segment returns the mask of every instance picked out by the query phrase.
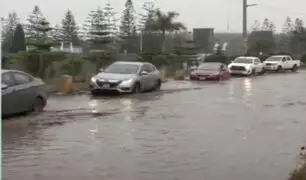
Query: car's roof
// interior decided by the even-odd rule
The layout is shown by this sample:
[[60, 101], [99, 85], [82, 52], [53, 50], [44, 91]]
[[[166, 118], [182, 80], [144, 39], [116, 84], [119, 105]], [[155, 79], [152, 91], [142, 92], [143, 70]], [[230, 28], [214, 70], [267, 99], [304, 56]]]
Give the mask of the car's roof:
[[1, 73], [12, 72], [19, 72], [26, 73], [24, 72], [19, 70], [5, 69], [1, 69]]
[[290, 56], [288, 55], [274, 55], [270, 57], [277, 57], [281, 58], [286, 56]]
[[146, 63], [147, 63], [149, 62], [144, 62], [130, 61], [118, 61], [113, 64], [125, 64], [138, 65], [142, 65]]

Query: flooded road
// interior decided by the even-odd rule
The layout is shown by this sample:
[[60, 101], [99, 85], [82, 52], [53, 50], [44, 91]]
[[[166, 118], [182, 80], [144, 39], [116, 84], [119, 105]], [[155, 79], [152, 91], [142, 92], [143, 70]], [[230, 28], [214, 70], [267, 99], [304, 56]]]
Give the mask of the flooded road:
[[306, 144], [306, 70], [299, 73], [274, 74], [249, 78], [234, 78], [230, 81], [218, 83], [201, 83], [181, 81], [166, 83], [161, 91], [135, 95], [94, 98], [88, 95], [54, 97], [49, 99], [49, 104], [45, 112], [39, 115], [32, 115], [24, 117], [15, 117], [4, 121], [2, 127], [2, 149], [3, 153], [2, 168], [3, 179], [12, 180], [123, 180], [206, 180], [257, 180], [261, 179], [274, 180], [286, 180], [294, 166], [296, 154], [301, 146]]

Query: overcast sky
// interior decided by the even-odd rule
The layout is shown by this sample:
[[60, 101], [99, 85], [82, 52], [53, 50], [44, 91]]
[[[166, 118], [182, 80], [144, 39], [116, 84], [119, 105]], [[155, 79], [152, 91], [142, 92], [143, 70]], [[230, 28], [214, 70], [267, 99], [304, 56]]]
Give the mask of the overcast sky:
[[[242, 26], [242, 0], [155, 0], [158, 7], [165, 11], [176, 11], [180, 13], [178, 20], [182, 22], [190, 29], [198, 27], [212, 27], [218, 32], [226, 32], [229, 24], [229, 32], [241, 32]], [[33, 10], [34, 5], [38, 5], [41, 9], [43, 13], [52, 24], [60, 23], [64, 13], [68, 8], [74, 13], [77, 23], [82, 24], [89, 11], [99, 6], [103, 7], [107, 2], [109, 0], [49, 0], [0, 0], [0, 16], [5, 17], [9, 12], [16, 11], [21, 20], [24, 21], [29, 13]], [[306, 23], [306, 13], [305, 9], [306, 5], [306, 0], [248, 0], [250, 4], [256, 3], [259, 5], [249, 8], [248, 17], [248, 26], [251, 27], [255, 20], [261, 21], [266, 17], [274, 22], [278, 30], [280, 30], [287, 15], [293, 18], [302, 18]], [[111, 3], [120, 17], [122, 11], [126, 0], [110, 0]], [[134, 0], [135, 9], [139, 12], [142, 5], [146, 0]]]

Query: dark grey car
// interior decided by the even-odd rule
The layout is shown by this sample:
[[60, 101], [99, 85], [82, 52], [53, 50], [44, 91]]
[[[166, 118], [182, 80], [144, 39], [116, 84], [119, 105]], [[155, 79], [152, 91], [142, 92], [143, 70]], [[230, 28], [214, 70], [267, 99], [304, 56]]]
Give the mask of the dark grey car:
[[123, 93], [136, 93], [155, 89], [159, 89], [161, 85], [161, 77], [160, 73], [155, 66], [150, 63], [144, 62], [133, 62], [119, 61], [112, 64], [106, 68], [96, 75], [91, 78], [90, 89], [93, 94], [97, 94], [101, 92], [107, 92], [107, 91]]
[[2, 69], [1, 73], [2, 77], [2, 117], [18, 113], [36, 111], [42, 111], [45, 106], [47, 101], [47, 92], [45, 83], [40, 79], [32, 76], [24, 72], [16, 70], [6, 70]]

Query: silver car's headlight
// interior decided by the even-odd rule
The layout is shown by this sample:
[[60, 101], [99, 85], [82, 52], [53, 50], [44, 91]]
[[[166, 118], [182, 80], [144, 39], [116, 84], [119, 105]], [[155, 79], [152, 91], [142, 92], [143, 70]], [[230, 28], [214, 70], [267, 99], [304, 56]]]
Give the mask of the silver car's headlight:
[[94, 77], [91, 78], [91, 83], [95, 83], [96, 82], [96, 78]]
[[135, 81], [132, 79], [127, 79], [125, 80], [124, 80], [119, 84], [123, 86], [128, 86], [133, 85], [131, 84]]

